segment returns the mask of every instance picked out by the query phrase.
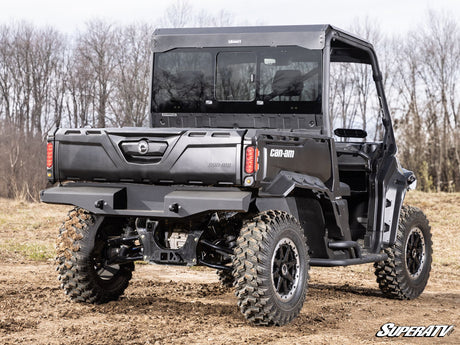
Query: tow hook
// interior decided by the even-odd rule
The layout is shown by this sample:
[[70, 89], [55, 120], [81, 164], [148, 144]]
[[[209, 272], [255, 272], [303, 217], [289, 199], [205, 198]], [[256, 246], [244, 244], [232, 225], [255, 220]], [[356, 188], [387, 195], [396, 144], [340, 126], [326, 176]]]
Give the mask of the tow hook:
[[101, 199], [96, 201], [94, 206], [96, 206], [94, 207], [102, 210], [104, 206], [104, 201], [105, 200]]
[[176, 213], [178, 213], [181, 207], [178, 203], [174, 203], [170, 205], [169, 206], [169, 211]]

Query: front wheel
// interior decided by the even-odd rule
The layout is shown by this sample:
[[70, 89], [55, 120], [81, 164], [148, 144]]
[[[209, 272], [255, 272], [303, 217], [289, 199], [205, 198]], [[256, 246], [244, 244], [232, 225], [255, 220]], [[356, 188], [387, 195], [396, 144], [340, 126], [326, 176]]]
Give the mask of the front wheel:
[[432, 243], [429, 223], [423, 212], [419, 208], [408, 206], [402, 206], [397, 232], [396, 244], [384, 251], [388, 255], [388, 259], [374, 264], [377, 281], [381, 290], [386, 297], [401, 299], [413, 299], [419, 296], [423, 291], [428, 281], [431, 268], [432, 256]]
[[241, 312], [252, 323], [258, 325], [283, 325], [291, 321], [299, 314], [304, 302], [307, 288], [309, 263], [308, 249], [302, 228], [295, 218], [285, 212], [275, 211], [265, 211], [253, 218], [244, 225], [238, 238], [233, 260], [236, 294]]
[[61, 282], [61, 286], [70, 299], [78, 302], [103, 303], [116, 299], [123, 294], [131, 278], [134, 267], [134, 263], [120, 264], [107, 264], [107, 249], [106, 242], [109, 237], [119, 235], [121, 231], [120, 227], [116, 222], [106, 221], [102, 216], [96, 216], [85, 210], [78, 207], [70, 211], [60, 231], [56, 246], [57, 252], [57, 265], [58, 277]]

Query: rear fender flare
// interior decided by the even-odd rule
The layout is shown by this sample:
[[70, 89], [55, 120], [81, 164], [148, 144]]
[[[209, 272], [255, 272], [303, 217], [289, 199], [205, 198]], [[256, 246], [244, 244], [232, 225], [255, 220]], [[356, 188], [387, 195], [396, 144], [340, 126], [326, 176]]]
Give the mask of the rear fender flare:
[[392, 246], [396, 242], [397, 230], [399, 223], [400, 212], [404, 201], [405, 195], [410, 186], [415, 180], [415, 176], [413, 172], [405, 169], [396, 169], [388, 183], [385, 198], [385, 206], [383, 223], [384, 229], [382, 243], [384, 247]]
[[285, 211], [297, 219], [303, 229], [312, 257], [319, 258], [325, 258], [332, 257], [332, 252], [327, 246], [327, 240], [324, 213], [320, 201], [313, 196], [311, 197], [287, 196], [289, 197], [276, 197], [256, 198], [255, 205], [259, 212], [270, 210], [274, 210]]
[[312, 176], [308, 175], [285, 171], [281, 171], [271, 182], [265, 185], [259, 193], [259, 196], [267, 197], [271, 196], [276, 197], [286, 197], [291, 194], [294, 189], [297, 188], [312, 190], [314, 192], [326, 193], [331, 199], [333, 195], [327, 186], [317, 177]]

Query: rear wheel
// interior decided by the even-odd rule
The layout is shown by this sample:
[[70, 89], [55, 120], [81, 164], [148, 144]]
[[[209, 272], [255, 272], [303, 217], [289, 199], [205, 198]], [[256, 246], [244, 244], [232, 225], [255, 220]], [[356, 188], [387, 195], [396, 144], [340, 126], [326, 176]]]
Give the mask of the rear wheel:
[[417, 208], [409, 206], [402, 206], [397, 233], [396, 243], [391, 248], [387, 248], [384, 252], [388, 255], [388, 259], [374, 264], [378, 284], [384, 295], [391, 298], [406, 299], [413, 299], [419, 296], [423, 291], [428, 281], [431, 268], [432, 256], [432, 245], [430, 227], [427, 219], [423, 212]]
[[244, 225], [238, 239], [233, 260], [236, 294], [241, 312], [251, 322], [258, 325], [283, 325], [291, 321], [299, 314], [305, 299], [308, 279], [309, 259], [307, 244], [301, 227], [295, 218], [285, 212], [275, 211], [267, 211], [259, 214]]
[[57, 265], [58, 277], [61, 282], [61, 286], [67, 295], [73, 300], [81, 302], [102, 303], [117, 299], [124, 292], [131, 278], [134, 267], [134, 263], [120, 264], [107, 264], [107, 250], [106, 241], [110, 236], [119, 235], [122, 231], [120, 227], [113, 223], [109, 225], [102, 216], [97, 216], [81, 208], [77, 207], [70, 212], [61, 228], [57, 242]]

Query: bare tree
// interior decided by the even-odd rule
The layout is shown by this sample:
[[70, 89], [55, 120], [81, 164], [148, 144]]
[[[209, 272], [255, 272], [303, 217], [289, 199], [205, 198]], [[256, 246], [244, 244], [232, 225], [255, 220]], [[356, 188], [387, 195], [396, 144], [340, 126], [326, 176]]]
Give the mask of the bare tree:
[[141, 126], [146, 124], [150, 81], [152, 36], [153, 27], [147, 25], [133, 25], [117, 29], [116, 50], [117, 67], [114, 72], [114, 93], [110, 103], [111, 108], [114, 114], [114, 123], [119, 126]]
[[53, 83], [58, 75], [62, 60], [62, 52], [64, 48], [64, 40], [58, 32], [50, 28], [38, 29], [29, 24], [22, 22], [8, 27], [3, 26], [0, 35], [1, 44], [0, 57], [2, 62], [0, 70], [0, 90], [4, 106], [2, 107], [5, 115], [5, 121], [10, 124], [14, 124], [18, 130], [29, 135], [42, 135], [43, 127], [50, 118], [46, 115], [55, 111], [54, 106], [50, 101], [51, 94], [54, 90]]
[[393, 40], [394, 48], [393, 59], [399, 62], [393, 72], [394, 88], [397, 92], [398, 97], [393, 98], [394, 109], [393, 113], [395, 120], [395, 128], [398, 133], [399, 155], [404, 165], [409, 169], [415, 171], [418, 178], [420, 187], [429, 191], [432, 187], [432, 180], [429, 176], [428, 172], [427, 151], [429, 138], [425, 121], [426, 111], [424, 97], [424, 93], [419, 76], [422, 62], [416, 40], [413, 34], [409, 34], [407, 42], [400, 39]]
[[94, 80], [94, 75], [87, 69], [86, 60], [79, 52], [78, 48], [73, 48], [68, 54], [65, 64], [65, 75], [66, 73], [65, 86], [66, 91], [65, 106], [68, 117], [68, 126], [75, 127], [83, 127], [87, 125], [97, 125], [94, 117], [95, 91], [96, 84]]
[[62, 92], [55, 89], [56, 83], [61, 84], [57, 79], [61, 65], [64, 42], [62, 36], [56, 31], [49, 28], [39, 29], [25, 22], [21, 22], [1, 27], [0, 36], [0, 91], [1, 105], [0, 116], [1, 139], [0, 162], [0, 174], [1, 178], [0, 189], [2, 195], [32, 199], [37, 199], [39, 188], [44, 186], [44, 180], [36, 172], [42, 170], [44, 158], [43, 130], [49, 128], [49, 123], [53, 121], [53, 114], [60, 111], [58, 102], [53, 102], [53, 95]]
[[353, 126], [357, 112], [357, 108], [358, 104], [355, 100], [356, 92], [356, 80], [352, 76], [351, 69], [352, 71], [352, 66], [347, 63], [331, 63], [330, 90], [330, 99], [329, 103], [330, 107], [331, 121], [333, 128], [342, 128], [353, 127]]
[[188, 26], [191, 27], [225, 26], [231, 26], [235, 24], [234, 15], [230, 12], [224, 9], [219, 10], [218, 12], [214, 14], [204, 9], [200, 9], [197, 13], [189, 0], [177, 0], [167, 8], [164, 15], [158, 24], [161, 27], [167, 27], [180, 28]]
[[194, 18], [194, 25], [201, 27], [213, 26], [217, 27], [221, 27], [230, 26], [234, 25], [234, 15], [230, 12], [223, 9], [214, 15], [205, 10], [201, 10]]
[[438, 134], [439, 142], [439, 156], [436, 163], [437, 172], [436, 183], [437, 190], [444, 190], [451, 191], [456, 184], [460, 190], [459, 123], [459, 90], [457, 83], [460, 78], [460, 67], [458, 63], [460, 56], [460, 33], [458, 25], [454, 18], [442, 13], [428, 12], [429, 24], [427, 30], [421, 33], [421, 53], [424, 57], [424, 62], [420, 75], [424, 83], [430, 112], [429, 116], [435, 130]]
[[13, 86], [12, 78], [10, 78], [11, 72], [11, 68], [13, 64], [11, 41], [11, 27], [4, 25], [0, 27], [0, 118], [3, 125], [12, 126], [14, 121], [13, 108], [13, 96], [12, 92]]
[[78, 36], [77, 41], [77, 49], [79, 56], [85, 65], [87, 70], [92, 76], [94, 91], [95, 108], [97, 113], [97, 121], [96, 125], [99, 127], [106, 127], [107, 112], [109, 103], [109, 99], [113, 90], [113, 73], [117, 65], [115, 45], [115, 30], [113, 25], [100, 20], [94, 20], [87, 23], [86, 31]]
[[164, 27], [168, 27], [179, 28], [192, 25], [193, 12], [193, 8], [188, 0], [177, 0], [169, 6], [166, 10], [159, 23], [159, 26]]
[[[369, 132], [373, 140], [378, 140], [381, 136], [381, 116], [380, 107], [373, 78], [373, 72], [371, 66], [367, 64], [353, 64], [351, 72], [352, 76], [356, 85], [357, 106], [360, 114], [363, 129]], [[378, 25], [368, 17], [365, 17], [362, 21], [356, 20], [351, 28], [351, 30], [372, 43], [378, 49], [383, 40], [381, 31]]]
[[54, 29], [49, 28], [39, 31], [32, 42], [31, 67], [32, 99], [33, 104], [31, 111], [32, 127], [35, 134], [41, 136], [43, 127], [52, 120], [53, 111], [59, 118], [60, 106], [59, 102], [55, 103], [52, 102], [52, 93], [55, 91], [62, 92], [62, 83], [59, 82], [58, 77], [61, 73], [62, 63], [62, 52], [65, 47], [61, 35]]
[[429, 190], [433, 188], [438, 191], [447, 191], [460, 190], [459, 130], [458, 126], [459, 90], [457, 85], [460, 75], [460, 68], [458, 64], [460, 57], [459, 29], [455, 20], [451, 16], [441, 13], [429, 12], [424, 25], [399, 40], [395, 43], [394, 56], [398, 63], [396, 84], [399, 95], [397, 99], [398, 106], [395, 112], [400, 144], [400, 154], [404, 163], [411, 169], [416, 171], [422, 183], [423, 190]]

